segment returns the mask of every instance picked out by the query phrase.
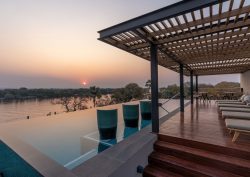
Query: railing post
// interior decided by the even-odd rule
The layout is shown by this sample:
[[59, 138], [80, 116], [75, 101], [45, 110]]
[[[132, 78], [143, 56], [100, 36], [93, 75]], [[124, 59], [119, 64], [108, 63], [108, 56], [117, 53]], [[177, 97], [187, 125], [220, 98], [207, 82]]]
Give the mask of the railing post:
[[195, 78], [196, 80], [195, 85], [196, 99], [196, 104], [198, 100], [198, 75], [196, 75]]
[[184, 81], [183, 74], [184, 76], [183, 69], [183, 64], [181, 64], [179, 65], [180, 73], [180, 111], [183, 112], [184, 112]]
[[157, 133], [159, 132], [159, 116], [158, 99], [158, 64], [157, 49], [157, 45], [151, 43], [150, 49], [151, 63], [151, 98], [152, 106], [151, 110], [152, 120], [152, 132]]
[[198, 75], [196, 75], [196, 90], [195, 90], [197, 94], [198, 92]]
[[191, 69], [190, 74], [190, 92], [191, 104], [193, 104], [193, 72]]

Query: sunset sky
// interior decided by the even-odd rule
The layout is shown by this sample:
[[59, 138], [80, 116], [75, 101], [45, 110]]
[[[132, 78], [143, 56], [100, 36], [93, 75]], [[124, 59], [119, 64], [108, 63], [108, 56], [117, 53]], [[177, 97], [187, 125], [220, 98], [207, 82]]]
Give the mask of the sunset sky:
[[[97, 40], [98, 36], [97, 31], [146, 13], [176, 2], [178, 2], [174, 0], [71, 0], [0, 0], [0, 88], [17, 88], [21, 87], [36, 88], [77, 88], [82, 86], [81, 83], [86, 82], [86, 86], [95, 85], [102, 87], [121, 87], [131, 82], [135, 82], [143, 86], [150, 77], [150, 63], [147, 61], [127, 53]], [[159, 85], [162, 86], [179, 82], [178, 74], [165, 68], [159, 67]], [[200, 78], [200, 82], [213, 84], [223, 80], [232, 81], [239, 81], [239, 75], [225, 75], [223, 76], [209, 76]], [[186, 82], [190, 79], [186, 77]]]

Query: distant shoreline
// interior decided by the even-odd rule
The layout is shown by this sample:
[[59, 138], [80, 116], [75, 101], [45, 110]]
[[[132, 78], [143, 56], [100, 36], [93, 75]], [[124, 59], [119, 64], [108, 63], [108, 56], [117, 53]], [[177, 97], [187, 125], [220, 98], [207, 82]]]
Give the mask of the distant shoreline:
[[[0, 90], [0, 101], [7, 101], [5, 102], [13, 101], [17, 101], [37, 99], [41, 100], [46, 99], [50, 99], [66, 97], [72, 97], [76, 96], [81, 97], [90, 97], [91, 95], [90, 91], [88, 88], [70, 89], [30, 89], [23, 87], [22, 88], [16, 89], [4, 89]], [[100, 88], [100, 93], [103, 95], [112, 93], [113, 89], [107, 88]]]

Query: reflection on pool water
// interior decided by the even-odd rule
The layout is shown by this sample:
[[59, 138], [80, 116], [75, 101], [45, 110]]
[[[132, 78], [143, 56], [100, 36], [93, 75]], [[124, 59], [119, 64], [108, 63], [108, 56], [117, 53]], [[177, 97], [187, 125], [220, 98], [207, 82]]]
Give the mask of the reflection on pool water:
[[[52, 117], [42, 117], [34, 119], [12, 122], [0, 124], [0, 129], [8, 133], [17, 137], [23, 141], [31, 145], [47, 156], [69, 169], [71, 169], [75, 167], [99, 153], [137, 132], [141, 129], [151, 124], [151, 121], [140, 119], [138, 128], [133, 128], [125, 127], [124, 125], [122, 113], [122, 104], [118, 104], [116, 105], [105, 106], [105, 109], [118, 109], [118, 123], [116, 139], [108, 140], [100, 140], [97, 126], [96, 109], [91, 109], [69, 113], [58, 114]], [[170, 112], [179, 107], [179, 100], [172, 100], [163, 106]], [[168, 113], [161, 108], [159, 108], [160, 117], [162, 117]], [[139, 102], [134, 102], [131, 104], [138, 103]]]

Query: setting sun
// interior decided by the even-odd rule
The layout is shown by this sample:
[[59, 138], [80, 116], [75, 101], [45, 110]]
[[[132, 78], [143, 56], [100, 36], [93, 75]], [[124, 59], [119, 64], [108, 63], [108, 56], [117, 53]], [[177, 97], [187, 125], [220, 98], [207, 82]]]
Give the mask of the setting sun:
[[85, 82], [84, 80], [82, 83], [83, 86], [86, 86], [87, 84], [86, 80]]

